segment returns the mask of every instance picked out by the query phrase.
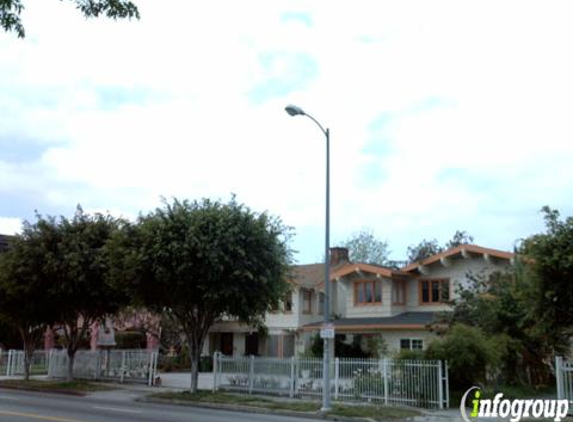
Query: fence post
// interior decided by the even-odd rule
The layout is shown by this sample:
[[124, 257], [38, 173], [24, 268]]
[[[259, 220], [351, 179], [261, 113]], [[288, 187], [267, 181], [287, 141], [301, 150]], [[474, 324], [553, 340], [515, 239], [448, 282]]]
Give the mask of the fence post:
[[438, 390], [439, 408], [442, 409], [444, 408], [443, 401], [444, 403], [444, 398], [443, 389], [444, 385], [443, 380], [442, 366], [443, 362], [442, 360], [438, 361]]
[[122, 358], [120, 379], [120, 383], [122, 383], [124, 382], [125, 370], [125, 351], [122, 351]]
[[294, 397], [295, 383], [295, 360], [294, 355], [292, 358], [291, 356], [290, 367], [290, 388], [289, 397], [292, 398]]
[[6, 376], [10, 377], [11, 376], [10, 371], [11, 373], [12, 357], [12, 350], [11, 348], [8, 352], [8, 358], [6, 372]]
[[154, 371], [153, 370], [154, 364], [155, 352], [149, 352], [148, 357], [148, 386], [152, 386], [153, 384]]
[[340, 360], [337, 356], [337, 358], [335, 358], [335, 374], [334, 384], [335, 388], [334, 399], [337, 400], [338, 400], [339, 388], [339, 368]]
[[250, 356], [249, 369], [249, 376], [248, 380], [249, 390], [249, 394], [252, 394], [254, 381], [254, 356], [252, 355]]
[[563, 383], [562, 370], [562, 357], [556, 355], [555, 360], [555, 370], [557, 386], [557, 399], [564, 399]]
[[388, 377], [388, 359], [384, 357], [383, 362], [383, 372], [384, 392], [384, 401], [385, 405], [388, 405], [389, 399]]
[[216, 390], [217, 392], [217, 372], [218, 368], [217, 363], [218, 365], [217, 358], [217, 352], [214, 352], [213, 357], [213, 385], [212, 390], [213, 394]]

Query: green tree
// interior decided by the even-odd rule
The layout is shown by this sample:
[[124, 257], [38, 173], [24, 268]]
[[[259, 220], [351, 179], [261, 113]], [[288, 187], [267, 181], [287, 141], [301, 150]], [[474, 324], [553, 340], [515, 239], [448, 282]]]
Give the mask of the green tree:
[[444, 249], [447, 250], [465, 244], [471, 244], [474, 242], [474, 238], [465, 231], [461, 231], [457, 230], [450, 241], [447, 242]]
[[167, 314], [181, 327], [186, 339], [191, 358], [191, 391], [195, 392], [197, 388], [199, 357], [209, 329], [217, 319], [225, 315], [236, 318], [240, 322], [254, 326], [262, 324], [265, 313], [283, 297], [288, 288], [286, 281], [289, 272], [291, 256], [287, 244], [289, 231], [278, 220], [266, 214], [256, 214], [233, 198], [228, 204], [206, 200], [192, 202], [174, 200], [140, 219], [123, 241], [117, 244], [117, 256], [123, 253], [125, 259], [118, 270], [125, 273], [125, 278], [133, 280], [133, 292], [147, 308], [159, 314]]
[[407, 258], [410, 263], [421, 261], [431, 256], [439, 253], [443, 251], [443, 249], [438, 243], [437, 239], [428, 240], [424, 239], [417, 245], [412, 245], [408, 247], [407, 252]]
[[533, 304], [535, 316], [543, 326], [543, 330], [550, 338], [548, 339], [559, 354], [566, 352], [563, 339], [569, 338], [573, 333], [573, 216], [562, 220], [558, 211], [547, 207], [542, 207], [546, 228], [546, 232], [526, 238], [520, 246], [520, 251], [526, 258], [526, 267], [534, 285], [534, 290], [532, 296], [534, 300]]
[[436, 239], [427, 240], [425, 239], [416, 245], [410, 245], [407, 250], [407, 258], [410, 263], [421, 261], [427, 258], [463, 244], [471, 244], [474, 240], [473, 236], [464, 231], [457, 230], [449, 241], [442, 247]]
[[45, 262], [44, 258], [53, 248], [57, 247], [57, 239], [54, 235], [52, 228], [41, 224], [31, 225], [26, 222], [23, 228], [23, 233], [14, 237], [8, 250], [0, 255], [0, 320], [9, 327], [13, 327], [20, 334], [25, 354], [25, 379], [29, 378], [29, 371], [33, 352], [40, 343], [46, 328], [56, 320], [55, 304], [51, 296], [51, 280], [44, 275], [43, 269]]
[[[133, 2], [126, 0], [73, 0], [78, 10], [87, 18], [103, 15], [113, 19], [128, 18], [135, 18], [139, 19], [140, 15], [137, 7]], [[21, 16], [24, 6], [21, 0], [0, 0], [0, 24], [4, 30], [8, 32], [13, 31], [21, 38], [25, 38], [25, 29], [21, 20]]]
[[72, 379], [75, 354], [94, 323], [109, 315], [113, 315], [129, 303], [128, 289], [111, 276], [110, 267], [111, 259], [107, 245], [114, 235], [118, 234], [126, 223], [122, 220], [98, 213], [93, 215], [85, 214], [79, 205], [72, 220], [62, 217], [58, 220], [52, 218], [40, 221], [44, 224], [52, 225], [60, 238], [57, 248], [45, 257], [45, 271], [55, 282], [52, 288], [52, 295], [58, 304], [57, 321], [63, 331], [67, 353], [69, 360], [68, 379]]
[[349, 257], [351, 261], [356, 262], [371, 263], [381, 265], [387, 265], [389, 252], [388, 247], [388, 242], [377, 239], [373, 231], [365, 228], [351, 235], [343, 244], [349, 251]]

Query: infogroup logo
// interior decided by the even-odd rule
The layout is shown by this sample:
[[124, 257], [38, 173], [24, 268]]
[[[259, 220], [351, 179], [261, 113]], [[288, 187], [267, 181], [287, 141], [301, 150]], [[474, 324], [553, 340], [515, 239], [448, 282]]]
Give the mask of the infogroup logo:
[[[517, 399], [511, 400], [507, 399], [503, 399], [503, 393], [497, 393], [493, 399], [486, 399], [482, 398], [482, 393], [479, 387], [474, 386], [467, 390], [464, 394], [461, 401], [460, 408], [462, 419], [466, 422], [472, 422], [484, 418], [500, 418], [504, 419], [509, 418], [511, 422], [518, 422], [523, 418], [542, 418], [545, 420], [552, 418], [554, 422], [559, 422], [567, 415], [569, 408], [569, 400]], [[471, 400], [471, 411], [468, 416], [466, 405], [469, 396]]]

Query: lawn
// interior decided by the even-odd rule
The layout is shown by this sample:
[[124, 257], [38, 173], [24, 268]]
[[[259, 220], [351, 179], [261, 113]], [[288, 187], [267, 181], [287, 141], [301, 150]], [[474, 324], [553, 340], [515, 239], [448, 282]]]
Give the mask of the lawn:
[[13, 379], [0, 381], [0, 388], [6, 388], [36, 391], [46, 391], [68, 393], [75, 393], [79, 394], [97, 391], [104, 391], [113, 390], [114, 388], [104, 385], [92, 382], [78, 381], [73, 381], [69, 382], [61, 381], [31, 380], [14, 380]]
[[[204, 403], [237, 405], [274, 410], [306, 412], [311, 412], [315, 413], [319, 411], [322, 404], [317, 401], [305, 401], [294, 399], [287, 399], [283, 398], [279, 399], [265, 398], [257, 396], [249, 396], [226, 393], [199, 392], [192, 394], [188, 392], [170, 392], [166, 393], [155, 393], [149, 397], [167, 400], [174, 400], [193, 403]], [[332, 410], [327, 414], [348, 417], [353, 417], [370, 418], [381, 421], [392, 419], [399, 419], [421, 415], [420, 412], [410, 409], [386, 406], [360, 405], [351, 405], [335, 404]]]

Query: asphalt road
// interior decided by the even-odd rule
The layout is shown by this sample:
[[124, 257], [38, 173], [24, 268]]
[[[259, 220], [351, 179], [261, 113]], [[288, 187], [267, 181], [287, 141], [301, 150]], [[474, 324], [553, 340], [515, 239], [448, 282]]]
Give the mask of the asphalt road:
[[126, 391], [118, 391], [94, 394], [87, 397], [79, 397], [45, 393], [24, 392], [0, 389], [0, 422], [152, 422], [284, 422], [291, 421], [304, 422], [317, 421], [313, 419], [306, 419], [287, 416], [281, 416], [236, 412], [180, 406], [134, 402], [137, 394]]

